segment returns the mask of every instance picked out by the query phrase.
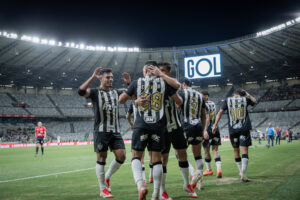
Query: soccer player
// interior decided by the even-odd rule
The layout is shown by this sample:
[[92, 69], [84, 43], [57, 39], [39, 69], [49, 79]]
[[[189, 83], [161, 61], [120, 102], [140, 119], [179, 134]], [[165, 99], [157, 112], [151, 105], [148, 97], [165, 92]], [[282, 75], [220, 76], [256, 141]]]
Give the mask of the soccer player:
[[204, 140], [203, 145], [204, 150], [205, 154], [205, 161], [206, 167], [207, 169], [205, 170], [203, 175], [205, 176], [209, 175], [213, 175], [213, 171], [211, 167], [211, 161], [210, 148], [212, 145], [212, 149], [214, 156], [215, 161], [217, 168], [217, 178], [222, 178], [221, 163], [221, 158], [218, 151], [218, 146], [221, 145], [221, 139], [219, 129], [218, 127], [215, 134], [212, 133], [212, 125], [214, 124], [216, 116], [216, 106], [214, 102], [209, 100], [209, 95], [208, 91], [202, 91], [202, 92], [206, 106], [206, 124], [208, 136], [205, 136], [209, 138], [209, 139]]
[[[197, 196], [189, 182], [189, 164], [187, 160], [187, 151], [186, 153], [187, 145], [187, 141], [184, 135], [184, 132], [180, 120], [175, 101], [171, 97], [165, 98], [165, 103], [166, 129], [164, 135], [164, 148], [162, 152], [162, 160], [163, 170], [162, 181], [160, 189], [160, 200], [172, 200], [166, 191], [165, 186], [167, 171], [167, 166], [171, 144], [175, 150], [176, 155], [178, 159], [178, 164], [183, 177], [184, 182], [183, 189], [188, 192], [190, 197], [196, 198]], [[163, 73], [169, 76], [171, 75], [171, 64], [166, 62], [157, 63], [160, 70], [156, 69], [156, 75], [160, 76], [160, 73]], [[180, 83], [177, 84], [180, 86]]]
[[[119, 115], [118, 106], [118, 100], [120, 92], [111, 88], [113, 81], [113, 75], [111, 69], [103, 69], [100, 67], [96, 68], [92, 76], [80, 86], [78, 92], [80, 96], [84, 96], [86, 98], [90, 98], [93, 104], [94, 116], [95, 120], [94, 127], [94, 150], [96, 153], [97, 160], [96, 165], [96, 175], [98, 179], [100, 188], [100, 197], [107, 198], [111, 198], [115, 197], [111, 194], [110, 185], [110, 178], [120, 167], [124, 163], [126, 155], [125, 150], [125, 145], [120, 133]], [[108, 146], [115, 156], [115, 159], [112, 161], [108, 170], [105, 175], [105, 167], [107, 155]], [[96, 89], [92, 89], [88, 88], [91, 83], [98, 79], [100, 82], [100, 87]], [[125, 80], [123, 75], [123, 80]]]
[[267, 146], [270, 147], [270, 140], [272, 141], [272, 145], [273, 147], [274, 137], [274, 133], [276, 132], [273, 126], [272, 127], [272, 123], [269, 123], [267, 128], [266, 129], [266, 134], [268, 138], [268, 142]]
[[[135, 107], [131, 101], [131, 103], [128, 110], [126, 114], [126, 118], [128, 122], [130, 125], [130, 129], [133, 130], [134, 130], [134, 124], [131, 120], [131, 117], [133, 113], [134, 119], [135, 122], [136, 114], [136, 105]], [[142, 166], [143, 176], [144, 184], [146, 185], [145, 167], [144, 162], [144, 155], [143, 153], [141, 160]]]
[[193, 177], [191, 183], [194, 189], [199, 181], [199, 185], [198, 189], [202, 189], [203, 166], [203, 162], [201, 152], [201, 144], [203, 140], [203, 135], [208, 136], [206, 128], [206, 108], [204, 100], [203, 95], [197, 91], [191, 88], [192, 84], [189, 79], [185, 78], [182, 83], [182, 89], [184, 90], [179, 91], [179, 95], [183, 98], [183, 103], [181, 106], [181, 113], [183, 116], [183, 128], [186, 135], [187, 140], [188, 144], [192, 145], [192, 151], [194, 156], [195, 162], [195, 167], [196, 171], [192, 175]]
[[281, 132], [282, 134], [282, 128], [281, 128], [278, 126], [277, 125], [276, 132], [276, 144], [277, 146], [277, 142], [280, 146]]
[[42, 157], [44, 154], [44, 149], [43, 145], [45, 141], [47, 135], [46, 132], [47, 131], [45, 127], [42, 124], [42, 122], [38, 122], [37, 127], [35, 129], [36, 145], [36, 152], [35, 156], [38, 156], [39, 147], [41, 147]]
[[166, 76], [162, 77], [154, 76], [153, 72], [157, 67], [157, 63], [154, 61], [149, 61], [145, 63], [143, 70], [144, 77], [132, 82], [125, 93], [122, 94], [119, 99], [119, 103], [123, 104], [128, 100], [134, 100], [134, 104], [137, 105], [137, 111], [132, 138], [132, 160], [131, 164], [134, 177], [139, 193], [139, 200], [145, 200], [148, 192], [148, 188], [144, 185], [141, 160], [145, 147], [148, 146], [148, 149], [151, 150], [151, 159], [153, 166], [153, 189], [152, 200], [158, 200], [162, 174], [163, 171], [161, 159], [162, 142], [162, 138], [164, 131], [165, 122], [164, 117], [164, 101], [169, 95], [173, 98], [177, 104], [181, 104], [182, 102], [181, 98], [176, 94], [176, 90], [169, 85], [165, 80], [172, 81], [172, 79]]
[[[223, 103], [217, 115], [215, 123], [213, 126], [213, 133], [216, 133], [218, 123], [221, 118], [222, 114], [227, 110], [228, 116], [228, 124], [231, 144], [232, 144], [234, 151], [234, 157], [240, 173], [241, 179], [244, 183], [249, 181], [246, 175], [248, 164], [248, 147], [252, 145], [250, 131], [252, 128], [247, 108], [249, 105], [253, 106], [257, 104], [256, 99], [250, 95], [244, 90], [240, 89], [236, 89], [232, 97], [228, 97]], [[240, 153], [240, 145], [241, 146], [242, 156], [241, 160]]]

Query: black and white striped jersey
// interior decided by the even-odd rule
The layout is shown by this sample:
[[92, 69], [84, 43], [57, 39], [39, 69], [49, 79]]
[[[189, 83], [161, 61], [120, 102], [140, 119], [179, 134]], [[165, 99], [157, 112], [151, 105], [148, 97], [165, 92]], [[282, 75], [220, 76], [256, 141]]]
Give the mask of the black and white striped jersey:
[[208, 101], [204, 104], [206, 104], [206, 114], [210, 115], [209, 116], [209, 121], [208, 128], [211, 128], [214, 123], [215, 123], [216, 115], [217, 114], [216, 111], [216, 106], [214, 102], [212, 101]]
[[118, 102], [120, 92], [116, 90], [111, 90], [107, 91], [100, 89], [92, 89], [90, 92], [90, 97], [92, 101], [93, 105], [94, 115], [95, 120], [94, 127], [94, 131], [105, 132], [120, 133]]
[[174, 95], [177, 91], [167, 84], [162, 78], [154, 76], [147, 76], [132, 82], [128, 88], [126, 92], [129, 96], [133, 96], [138, 97], [143, 96], [150, 101], [147, 106], [137, 106], [137, 111], [136, 120], [134, 126], [136, 128], [148, 128], [152, 129], [155, 128], [160, 127], [164, 120], [164, 114], [165, 98]]
[[167, 97], [165, 100], [165, 113], [167, 126], [167, 130], [168, 132], [172, 132], [172, 131], [177, 129], [181, 127], [181, 124], [178, 112], [176, 108], [176, 104], [174, 100], [170, 97]]
[[247, 108], [250, 104], [253, 107], [254, 103], [251, 99], [244, 97], [236, 96], [232, 96], [234, 97], [228, 97], [223, 103], [221, 107], [222, 110], [228, 110], [228, 120], [229, 132], [230, 134], [243, 131], [249, 131], [253, 128], [252, 127], [250, 119]]
[[183, 117], [183, 121], [185, 124], [194, 125], [201, 123], [201, 115], [202, 109], [205, 109], [205, 103], [203, 97], [203, 95], [197, 91], [191, 88], [186, 88], [188, 89], [183, 89], [183, 90], [179, 92], [179, 94], [182, 98], [183, 99], [183, 103], [181, 106], [181, 112]]

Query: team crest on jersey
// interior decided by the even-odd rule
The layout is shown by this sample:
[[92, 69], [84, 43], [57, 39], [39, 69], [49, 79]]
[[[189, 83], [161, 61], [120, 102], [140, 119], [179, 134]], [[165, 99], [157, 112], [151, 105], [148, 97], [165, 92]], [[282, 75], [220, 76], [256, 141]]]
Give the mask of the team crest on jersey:
[[151, 138], [153, 138], [151, 139], [157, 142], [161, 141], [160, 140], [160, 137], [158, 135], [154, 134], [153, 134]]

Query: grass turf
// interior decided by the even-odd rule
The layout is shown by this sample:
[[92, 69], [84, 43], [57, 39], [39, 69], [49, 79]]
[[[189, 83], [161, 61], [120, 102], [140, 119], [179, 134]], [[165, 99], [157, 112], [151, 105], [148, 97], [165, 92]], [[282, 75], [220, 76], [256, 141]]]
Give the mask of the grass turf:
[[[48, 200], [61, 199], [65, 200], [84, 199], [100, 199], [97, 179], [95, 175], [95, 155], [93, 152], [93, 145], [87, 146], [75, 146], [45, 147], [45, 156], [34, 157], [35, 149], [31, 148], [0, 149], [0, 199], [13, 200], [34, 200], [39, 199]], [[201, 191], [196, 191], [200, 200], [217, 199], [256, 199], [300, 199], [300, 144], [298, 141], [288, 144], [283, 140], [281, 145], [270, 148], [266, 148], [265, 143], [258, 145], [255, 141], [249, 152], [248, 178], [252, 181], [248, 183], [241, 183], [238, 174], [238, 170], [233, 157], [233, 151], [229, 142], [225, 142], [219, 147], [222, 163], [223, 179], [218, 179], [214, 176], [205, 177], [203, 182], [205, 189]], [[112, 194], [119, 200], [126, 200], [137, 199], [137, 189], [133, 179], [130, 164], [130, 145], [126, 145], [127, 151], [127, 159], [125, 165], [121, 167], [117, 173], [112, 176], [111, 181]], [[169, 194], [172, 198], [180, 200], [189, 199], [186, 192], [182, 190], [183, 180], [173, 151], [171, 151], [168, 167], [168, 171], [166, 187]], [[148, 184], [149, 192], [148, 199], [151, 199], [152, 188], [153, 184]], [[113, 154], [110, 152], [107, 160], [107, 167], [113, 158]], [[148, 163], [146, 160], [146, 175], [148, 178]], [[215, 164], [212, 160], [213, 171], [216, 172]], [[194, 164], [190, 149], [189, 154], [190, 159]], [[149, 159], [147, 155], [145, 160]]]

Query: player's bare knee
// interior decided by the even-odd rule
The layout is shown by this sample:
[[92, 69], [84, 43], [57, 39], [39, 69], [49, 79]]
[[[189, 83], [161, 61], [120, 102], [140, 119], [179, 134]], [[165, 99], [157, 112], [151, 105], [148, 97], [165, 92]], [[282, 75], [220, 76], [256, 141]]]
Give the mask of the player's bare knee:
[[176, 153], [177, 157], [178, 155], [178, 160], [181, 161], [187, 161], [187, 154], [186, 149], [181, 149], [183, 150], [177, 150]]

